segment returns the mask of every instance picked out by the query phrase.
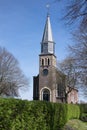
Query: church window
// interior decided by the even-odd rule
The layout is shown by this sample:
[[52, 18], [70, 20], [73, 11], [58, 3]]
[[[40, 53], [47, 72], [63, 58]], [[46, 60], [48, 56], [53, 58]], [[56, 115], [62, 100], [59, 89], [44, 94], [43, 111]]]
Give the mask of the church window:
[[63, 97], [63, 93], [64, 93], [62, 84], [61, 83], [57, 85], [57, 93], [58, 97]]
[[46, 54], [48, 53], [48, 44], [46, 43], [44, 43], [43, 48], [43, 53]]
[[47, 65], [47, 58], [45, 58], [45, 65]]
[[50, 61], [48, 57], [48, 67], [50, 65]]
[[50, 91], [48, 89], [44, 89], [43, 92], [43, 100], [48, 101], [50, 101]]
[[48, 75], [48, 69], [44, 69], [43, 71], [43, 75], [46, 76]]
[[42, 59], [42, 66], [44, 66], [44, 59]]

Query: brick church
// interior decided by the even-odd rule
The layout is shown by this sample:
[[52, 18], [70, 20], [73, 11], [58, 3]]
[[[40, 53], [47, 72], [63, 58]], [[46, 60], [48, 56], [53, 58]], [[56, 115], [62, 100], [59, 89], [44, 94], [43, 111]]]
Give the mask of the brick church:
[[51, 102], [56, 102], [63, 103], [67, 102], [68, 103], [74, 103], [74, 104], [78, 102], [78, 90], [74, 88], [70, 88], [72, 87], [66, 85], [66, 80], [65, 75], [61, 72], [57, 70], [57, 63], [56, 65], [57, 59], [55, 53], [55, 43], [53, 39], [51, 25], [50, 21], [50, 17], [51, 16], [47, 15], [45, 26], [41, 43], [41, 52], [39, 56], [39, 73], [38, 75], [33, 77], [33, 100], [43, 100]]

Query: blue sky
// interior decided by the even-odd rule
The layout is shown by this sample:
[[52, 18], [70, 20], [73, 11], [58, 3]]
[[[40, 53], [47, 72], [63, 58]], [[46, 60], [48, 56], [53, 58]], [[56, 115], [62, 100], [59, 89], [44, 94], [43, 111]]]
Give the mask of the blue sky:
[[70, 31], [64, 26], [64, 22], [61, 19], [64, 13], [64, 9], [65, 3], [59, 2], [60, 3], [54, 2], [56, 0], [0, 0], [0, 46], [7, 48], [8, 51], [12, 53], [19, 62], [20, 64], [20, 66], [26, 76], [29, 78], [30, 84], [29, 90], [25, 91], [21, 91], [21, 98], [26, 99], [32, 100], [33, 94], [33, 84], [32, 79], [33, 81], [33, 76], [38, 74], [39, 70], [39, 56], [38, 56], [40, 53], [40, 43], [42, 39], [43, 32], [47, 14], [46, 4], [49, 3], [50, 3], [50, 16], [52, 28], [53, 36], [54, 40], [56, 43], [56, 52], [57, 60], [60, 61], [66, 56], [67, 52], [67, 45], [72, 43], [70, 39]]

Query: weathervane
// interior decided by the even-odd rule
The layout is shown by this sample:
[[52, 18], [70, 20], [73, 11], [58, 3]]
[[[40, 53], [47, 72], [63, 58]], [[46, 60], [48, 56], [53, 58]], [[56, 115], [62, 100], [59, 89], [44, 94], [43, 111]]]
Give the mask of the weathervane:
[[49, 14], [50, 4], [46, 4], [47, 12], [48, 16]]

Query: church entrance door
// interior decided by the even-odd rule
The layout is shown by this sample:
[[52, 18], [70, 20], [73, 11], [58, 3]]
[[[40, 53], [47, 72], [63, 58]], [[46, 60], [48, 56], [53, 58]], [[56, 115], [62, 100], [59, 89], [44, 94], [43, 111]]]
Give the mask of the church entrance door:
[[43, 100], [46, 101], [50, 101], [50, 91], [48, 89], [44, 89], [43, 92]]

